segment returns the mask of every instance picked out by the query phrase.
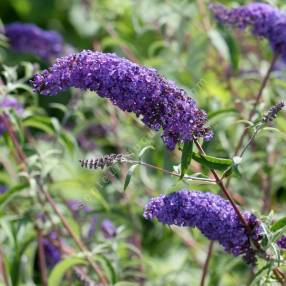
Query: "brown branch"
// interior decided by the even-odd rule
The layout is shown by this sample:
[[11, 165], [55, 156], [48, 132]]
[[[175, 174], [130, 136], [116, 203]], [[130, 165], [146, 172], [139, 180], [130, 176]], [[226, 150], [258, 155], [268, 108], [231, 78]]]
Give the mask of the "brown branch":
[[7, 270], [5, 266], [4, 255], [2, 249], [2, 245], [0, 245], [0, 272], [2, 275], [4, 283], [5, 286], [9, 286], [9, 279], [7, 274]]
[[42, 229], [37, 228], [37, 232], [38, 250], [38, 259], [40, 271], [41, 282], [42, 286], [46, 286], [48, 285], [47, 276], [47, 272], [45, 255], [43, 241]]
[[211, 241], [209, 245], [207, 256], [203, 269], [203, 271], [201, 279], [200, 286], [204, 286], [205, 284], [205, 280], [207, 275], [209, 263], [212, 253], [214, 242], [215, 241]]
[[[255, 101], [251, 110], [248, 117], [248, 121], [251, 121], [253, 117], [255, 114], [257, 106], [259, 103], [263, 94], [263, 92], [266, 86], [269, 79], [274, 66], [278, 58], [278, 56], [279, 55], [275, 54], [268, 69], [266, 74], [263, 79], [257, 94], [255, 98]], [[235, 149], [234, 157], [235, 156], [236, 156], [241, 148], [245, 137], [248, 133], [248, 128], [245, 128]]]

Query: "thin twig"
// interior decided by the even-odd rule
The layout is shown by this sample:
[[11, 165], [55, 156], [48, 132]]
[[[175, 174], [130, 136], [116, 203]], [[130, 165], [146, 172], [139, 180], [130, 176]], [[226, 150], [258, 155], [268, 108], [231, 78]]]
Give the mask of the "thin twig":
[[37, 232], [38, 250], [38, 258], [40, 271], [41, 283], [43, 286], [47, 286], [48, 285], [47, 276], [47, 272], [45, 254], [43, 242], [43, 239], [42, 230], [38, 228], [37, 227]]
[[5, 266], [4, 255], [2, 249], [2, 245], [0, 245], [0, 272], [2, 273], [4, 284], [5, 286], [9, 286], [9, 281], [7, 273], [7, 270]]
[[[274, 66], [278, 58], [278, 55], [275, 54], [273, 58], [265, 76], [263, 79], [257, 94], [255, 98], [255, 101], [251, 110], [248, 117], [248, 121], [251, 121], [253, 117], [255, 114], [257, 106], [259, 103], [263, 94], [263, 92], [266, 86], [269, 79]], [[248, 128], [245, 128], [235, 149], [235, 151], [234, 155], [235, 157], [238, 153], [243, 143], [244, 139], [248, 132]]]
[[205, 284], [205, 280], [207, 275], [209, 263], [212, 253], [214, 242], [215, 241], [211, 241], [209, 245], [207, 256], [203, 269], [203, 271], [201, 279], [200, 286], [204, 286]]
[[[180, 177], [181, 177], [181, 175], [171, 171], [153, 165], [142, 161], [129, 160], [125, 161], [134, 164], [136, 164], [148, 167], [162, 172], [173, 176]], [[211, 179], [207, 178], [196, 177], [192, 176], [185, 175], [183, 178], [183, 179], [190, 180], [206, 182], [212, 183], [216, 183], [216, 180]]]
[[206, 33], [207, 33], [211, 30], [211, 26], [207, 13], [206, 5], [204, 0], [199, 0], [195, 1], [197, 2], [198, 9], [201, 17], [203, 26]]

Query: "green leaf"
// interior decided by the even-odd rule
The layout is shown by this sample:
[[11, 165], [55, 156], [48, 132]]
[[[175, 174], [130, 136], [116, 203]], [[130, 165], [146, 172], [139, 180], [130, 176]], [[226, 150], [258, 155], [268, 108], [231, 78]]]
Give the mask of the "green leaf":
[[275, 222], [271, 227], [271, 231], [275, 232], [282, 228], [286, 226], [286, 216], [282, 218]]
[[207, 168], [214, 169], [223, 171], [225, 170], [232, 165], [233, 161], [231, 159], [219, 158], [207, 155], [202, 155], [198, 153], [194, 152], [193, 153], [193, 159], [198, 162], [204, 166], [209, 167]]
[[230, 33], [226, 30], [223, 32], [223, 36], [227, 45], [229, 52], [230, 60], [232, 67], [234, 71], [237, 71], [239, 67], [240, 55], [238, 46], [236, 42]]
[[217, 30], [213, 29], [210, 31], [209, 31], [208, 35], [213, 45], [224, 59], [228, 61], [230, 60], [229, 48], [228, 47], [225, 40], [221, 34]]
[[43, 131], [51, 135], [55, 133], [54, 127], [53, 124], [49, 118], [42, 116], [33, 116], [26, 119], [24, 119], [23, 124], [26, 127], [30, 127], [38, 129]]
[[116, 283], [117, 281], [117, 277], [116, 272], [110, 260], [103, 256], [96, 256], [98, 257], [94, 257], [95, 261], [98, 261], [102, 267], [103, 271], [107, 274], [110, 281], [111, 281], [112, 285]]
[[116, 286], [138, 286], [138, 284], [136, 283], [125, 281], [121, 281], [113, 285]]
[[143, 155], [144, 155], [146, 151], [150, 149], [154, 150], [155, 148], [151, 145], [145, 147], [139, 152], [138, 156], [140, 160], [141, 159]]
[[130, 182], [132, 176], [135, 170], [138, 165], [136, 164], [137, 165], [132, 165], [129, 169], [125, 179], [124, 186], [124, 191], [126, 190]]
[[28, 187], [30, 185], [26, 184], [25, 184], [16, 185], [16, 186], [12, 188], [11, 189], [0, 196], [0, 208], [4, 206], [15, 194]]
[[71, 256], [65, 259], [57, 264], [53, 269], [49, 277], [48, 281], [48, 285], [51, 286], [56, 286], [61, 285], [63, 277], [64, 277], [66, 271], [70, 268], [76, 265], [86, 264], [87, 262], [82, 258]]
[[183, 151], [182, 149], [181, 164], [181, 174], [180, 179], [182, 179], [184, 177], [185, 173], [187, 170], [190, 164], [192, 159], [193, 149], [193, 141], [189, 141], [185, 143], [184, 142]]
[[217, 116], [222, 115], [229, 114], [227, 113], [234, 114], [239, 112], [237, 110], [233, 108], [228, 108], [230, 109], [223, 109], [213, 112], [209, 113], [208, 116], [208, 120], [210, 120], [217, 117]]

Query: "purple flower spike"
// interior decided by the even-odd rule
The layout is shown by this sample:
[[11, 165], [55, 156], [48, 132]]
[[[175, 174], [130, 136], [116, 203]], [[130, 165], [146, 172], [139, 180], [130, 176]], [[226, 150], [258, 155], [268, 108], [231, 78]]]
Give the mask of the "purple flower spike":
[[[255, 254], [251, 247], [245, 228], [230, 203], [218, 195], [197, 191], [182, 190], [168, 195], [164, 195], [151, 199], [146, 206], [144, 212], [144, 218], [151, 220], [155, 218], [162, 223], [170, 225], [174, 225], [188, 227], [197, 227], [208, 239], [219, 242], [224, 248], [228, 252], [236, 256], [243, 255], [246, 262], [251, 263], [255, 262]], [[259, 240], [261, 231], [258, 221], [255, 216], [248, 212], [242, 212], [245, 218], [253, 232], [252, 239]]]
[[286, 249], [286, 236], [283, 235], [280, 239], [276, 242], [278, 246], [282, 249]]
[[211, 4], [210, 7], [211, 10], [215, 16], [221, 23], [236, 27], [243, 29], [247, 27], [251, 27], [254, 35], [258, 36], [263, 37], [269, 40], [271, 46], [275, 53], [280, 54], [285, 61], [286, 59], [286, 13], [268, 4], [258, 3], [252, 3], [245, 6], [243, 6], [233, 9], [229, 9], [224, 6], [220, 4]]
[[110, 220], [106, 219], [102, 222], [101, 229], [101, 230], [105, 238], [110, 239], [116, 236], [117, 232], [116, 228]]
[[28, 24], [17, 22], [5, 25], [5, 34], [9, 40], [11, 48], [16, 52], [25, 53], [30, 53], [40, 57], [46, 60], [62, 55], [64, 50], [64, 43], [61, 35], [54, 31], [45, 31], [33, 24]]
[[82, 52], [58, 59], [54, 65], [40, 74], [36, 74], [31, 82], [34, 89], [44, 95], [54, 95], [71, 87], [76, 87], [85, 90], [96, 91], [99, 96], [109, 98], [113, 103], [124, 111], [133, 112], [150, 128], [156, 130], [163, 129], [162, 139], [169, 149], [174, 149], [176, 144], [185, 141], [193, 140], [196, 137], [202, 137], [206, 140], [212, 139], [212, 132], [205, 126], [207, 119], [206, 113], [198, 108], [194, 100], [187, 96], [186, 92], [179, 88], [173, 83], [160, 76], [155, 69], [148, 68], [134, 63], [126, 59], [118, 57], [114, 54], [88, 51], [82, 51]]

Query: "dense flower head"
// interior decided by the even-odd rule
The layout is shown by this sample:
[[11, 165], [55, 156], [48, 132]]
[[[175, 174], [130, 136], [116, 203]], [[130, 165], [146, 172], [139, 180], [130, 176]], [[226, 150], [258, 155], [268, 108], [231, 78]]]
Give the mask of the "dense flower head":
[[[219, 196], [211, 193], [196, 191], [182, 190], [168, 195], [164, 195], [151, 199], [146, 206], [144, 212], [144, 217], [150, 220], [156, 218], [162, 223], [170, 225], [197, 227], [208, 239], [219, 242], [227, 252], [231, 252], [234, 256], [243, 255], [245, 260], [251, 264], [254, 260], [254, 252], [251, 248], [250, 242], [244, 226], [230, 203], [226, 200]], [[259, 240], [261, 230], [258, 221], [254, 215], [248, 212], [243, 212], [243, 215], [253, 233], [252, 240]]]
[[58, 59], [54, 65], [40, 74], [35, 75], [32, 81], [33, 89], [44, 95], [54, 95], [70, 87], [75, 87], [85, 90], [96, 91], [99, 96], [110, 99], [112, 103], [127, 112], [133, 112], [150, 128], [156, 130], [163, 129], [163, 140], [169, 149], [173, 149], [178, 142], [192, 140], [196, 137], [202, 137], [206, 140], [210, 140], [212, 136], [211, 131], [205, 126], [207, 119], [205, 112], [199, 109], [193, 99], [187, 96], [186, 92], [179, 88], [173, 83], [160, 76], [155, 69], [137, 65], [126, 59], [118, 57], [114, 54], [88, 51], [81, 52]]
[[220, 22], [236, 27], [243, 29], [247, 27], [251, 27], [254, 35], [264, 37], [268, 39], [272, 48], [276, 53], [281, 55], [285, 61], [286, 59], [286, 13], [268, 4], [260, 3], [252, 3], [245, 6], [241, 6], [233, 9], [229, 9], [224, 6], [220, 4], [211, 4], [210, 7], [215, 16]]
[[54, 31], [46, 31], [33, 24], [29, 24], [25, 23], [15, 22], [5, 26], [5, 35], [9, 40], [10, 46], [14, 51], [22, 53], [28, 53], [33, 54], [42, 58], [46, 60], [62, 55], [64, 50], [64, 43], [63, 39], [60, 34]]
[[286, 236], [283, 235], [280, 239], [276, 242], [278, 246], [282, 249], [286, 249]]

